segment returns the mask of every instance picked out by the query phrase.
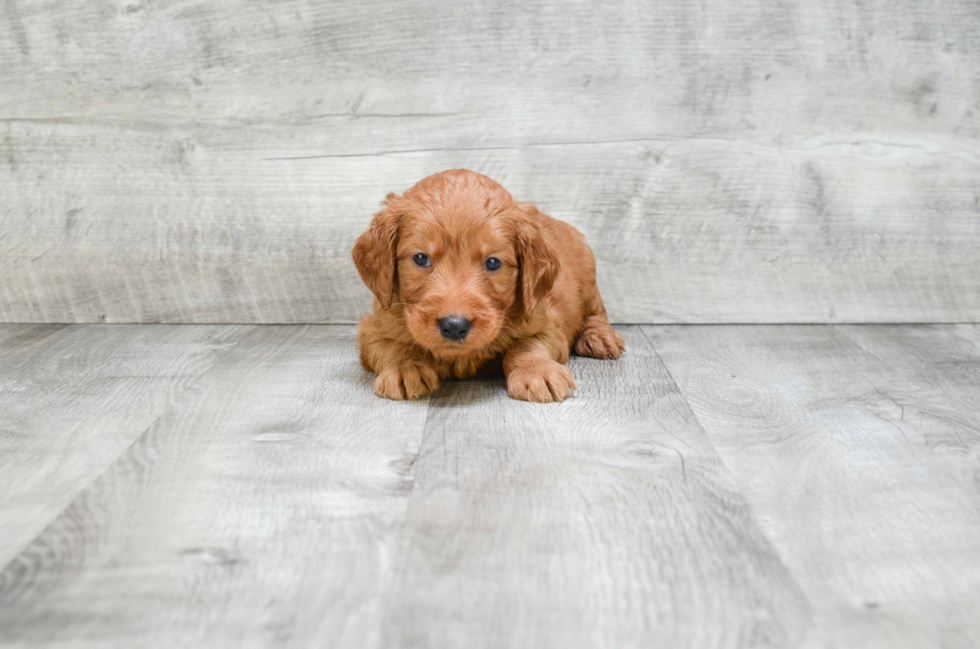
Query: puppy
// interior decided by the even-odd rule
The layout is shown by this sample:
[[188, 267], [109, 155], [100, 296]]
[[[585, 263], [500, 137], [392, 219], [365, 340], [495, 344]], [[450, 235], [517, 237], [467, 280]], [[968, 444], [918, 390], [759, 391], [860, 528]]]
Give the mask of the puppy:
[[502, 367], [510, 397], [533, 402], [561, 402], [577, 387], [571, 372], [565, 365], [573, 346], [578, 355], [615, 360], [625, 349], [624, 339], [611, 327], [596, 282], [594, 257], [581, 232], [540, 212], [531, 203], [517, 202], [501, 185], [486, 176], [460, 168], [436, 174], [420, 181], [401, 196], [389, 193], [367, 231], [357, 240], [351, 254], [360, 276], [375, 297], [374, 311], [361, 318], [358, 335], [361, 364], [376, 375], [375, 394], [389, 399], [415, 399], [436, 391], [441, 380], [472, 377]]

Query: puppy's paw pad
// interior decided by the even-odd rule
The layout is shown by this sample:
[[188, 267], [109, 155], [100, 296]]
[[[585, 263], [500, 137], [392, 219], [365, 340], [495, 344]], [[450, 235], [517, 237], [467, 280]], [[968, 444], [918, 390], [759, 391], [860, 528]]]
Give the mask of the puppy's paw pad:
[[566, 366], [553, 361], [549, 361], [534, 364], [528, 367], [514, 370], [507, 376], [507, 386], [509, 397], [516, 399], [539, 403], [560, 402], [569, 396], [577, 387], [571, 372]]
[[439, 380], [438, 375], [434, 369], [425, 364], [413, 362], [405, 362], [396, 367], [385, 369], [375, 378], [375, 393], [380, 397], [397, 400], [413, 400], [432, 393], [439, 387]]
[[625, 342], [621, 335], [608, 325], [596, 325], [585, 328], [579, 335], [575, 345], [576, 354], [599, 359], [615, 359], [625, 351]]

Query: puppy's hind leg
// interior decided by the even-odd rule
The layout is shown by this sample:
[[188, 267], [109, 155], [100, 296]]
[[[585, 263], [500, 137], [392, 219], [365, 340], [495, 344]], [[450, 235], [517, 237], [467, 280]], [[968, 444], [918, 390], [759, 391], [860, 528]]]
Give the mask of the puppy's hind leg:
[[597, 289], [595, 289], [586, 306], [586, 315], [582, 329], [576, 338], [575, 350], [578, 355], [600, 359], [615, 359], [625, 351], [625, 342], [621, 335], [613, 329], [609, 322], [602, 299]]

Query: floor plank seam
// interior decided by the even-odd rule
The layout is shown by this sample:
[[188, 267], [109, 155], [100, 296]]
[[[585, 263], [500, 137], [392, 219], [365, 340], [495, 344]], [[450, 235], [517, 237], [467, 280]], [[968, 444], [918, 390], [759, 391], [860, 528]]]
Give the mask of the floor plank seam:
[[[213, 363], [172, 400], [171, 404], [151, 420], [147, 426], [128, 444], [109, 462], [105, 465], [104, 469], [83, 485], [75, 492], [63, 509], [53, 516], [43, 528], [31, 539], [16, 550], [11, 559], [0, 567], [0, 575], [4, 574], [23, 554], [29, 548], [39, 539], [45, 535], [54, 523], [60, 519], [72, 506], [78, 498], [95, 484], [123, 458], [157, 423], [163, 417], [167, 410], [175, 407], [185, 395], [216, 367], [230, 352], [238, 347], [246, 336], [247, 332], [259, 325], [243, 325], [247, 327], [239, 339], [216, 357]], [[242, 325], [214, 325], [219, 326], [237, 327]]]
[[[393, 596], [406, 573], [409, 559], [410, 539], [406, 538], [409, 516], [413, 499], [417, 488], [416, 474], [425, 440], [428, 434], [428, 424], [432, 409], [432, 403], [436, 396], [430, 395], [425, 398], [427, 402], [426, 415], [422, 423], [422, 429], [415, 456], [410, 468], [411, 488], [406, 500], [405, 508], [396, 538], [397, 551], [394, 569], [386, 593], [383, 597], [383, 608], [380, 618], [378, 644], [378, 649], [382, 649], [390, 644], [386, 639], [386, 630], [389, 625], [391, 612], [394, 607]], [[442, 390], [448, 387], [444, 384]]]
[[[62, 480], [60, 492], [38, 480], [35, 501], [44, 505], [0, 558], [0, 645], [132, 644], [237, 646], [246, 632], [255, 646], [323, 643], [370, 649], [477, 644], [566, 647], [647, 644], [670, 646], [958, 646], [980, 636], [973, 593], [978, 582], [975, 465], [980, 326], [801, 325], [744, 327], [654, 325], [619, 327], [633, 350], [617, 364], [574, 357], [568, 365], [589, 390], [564, 405], [537, 406], [508, 399], [501, 380], [445, 382], [441, 391], [411, 404], [378, 399], [357, 359], [351, 325], [212, 327], [178, 333], [148, 326], [127, 333], [85, 324], [55, 332], [42, 326], [0, 330], [0, 387], [21, 406], [0, 418], [0, 442], [27, 452], [40, 432], [58, 432], [58, 452], [84, 459], [91, 437], [121, 432], [86, 471]], [[53, 382], [46, 404], [92, 392], [98, 399], [71, 401], [60, 416], [34, 421], [44, 382]], [[30, 358], [21, 373], [2, 360]], [[118, 404], [141, 403], [127, 419]], [[165, 385], [147, 392], [141, 384], [154, 378]]]
[[[668, 364], [664, 361], [655, 343], [645, 330], [646, 326], [671, 326], [669, 325], [646, 325], [639, 327], [640, 332], [650, 344], [651, 348], [677, 390], [700, 427], [725, 472], [730, 476], [731, 484], [744, 501], [744, 505], [755, 524], [759, 532], [768, 544], [771, 550], [778, 559], [811, 613], [815, 610], [814, 604], [796, 575], [791, 569], [783, 550], [761, 522], [756, 506], [748, 496], [743, 486], [737, 479], [737, 475], [725, 460], [722, 454], [718, 451], [714, 440], [698, 414], [691, 404], [688, 397], [675, 379]], [[812, 628], [806, 630], [805, 638], [814, 631]]]
[[[670, 326], [668, 325], [644, 325], [638, 327], [643, 337], [648, 341], [658, 360], [667, 373], [668, 377], [675, 387], [678, 393], [683, 399], [698, 425], [701, 429], [722, 466], [729, 475], [735, 475], [715, 446], [714, 441], [696, 411], [691, 404], [687, 396], [675, 379], [667, 363], [663, 360], [655, 343], [645, 331], [645, 326]], [[751, 504], [746, 497], [746, 504], [751, 508]], [[739, 494], [745, 498], [745, 496], [740, 489]], [[773, 539], [768, 539], [771, 544]], [[753, 510], [753, 516], [757, 516]]]
[[[876, 353], [860, 340], [847, 334], [838, 327], [849, 325], [835, 324], [830, 326], [830, 331], [839, 336], [846, 341], [855, 345], [870, 356], [874, 358], [891, 370], [897, 375], [909, 380], [914, 378], [908, 375]], [[881, 392], [874, 384], [869, 381], [868, 382], [880, 395]], [[927, 326], [927, 325], [908, 323], [911, 326]], [[884, 326], [895, 326], [893, 325], [881, 325]]]

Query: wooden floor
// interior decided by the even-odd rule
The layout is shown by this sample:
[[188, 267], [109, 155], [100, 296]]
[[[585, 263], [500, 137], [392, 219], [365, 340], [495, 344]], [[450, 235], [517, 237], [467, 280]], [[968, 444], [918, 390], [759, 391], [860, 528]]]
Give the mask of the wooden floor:
[[350, 326], [4, 325], [0, 330], [0, 641], [3, 647], [562, 647], [980, 647], [980, 326], [622, 326], [630, 350], [619, 362], [573, 358], [578, 397], [557, 406], [509, 401], [501, 381], [451, 383], [425, 402], [397, 403], [378, 399], [358, 362]]

